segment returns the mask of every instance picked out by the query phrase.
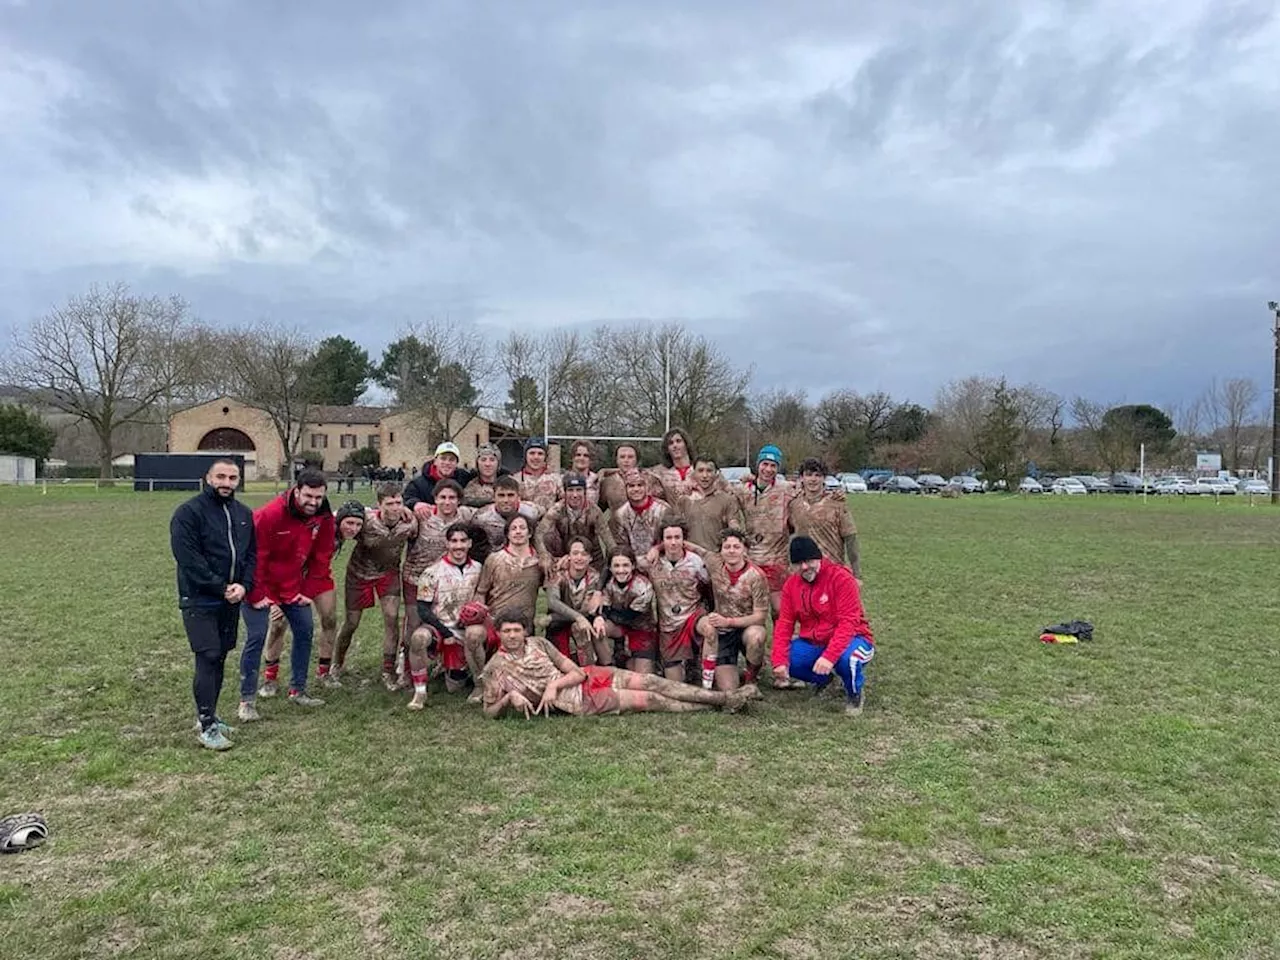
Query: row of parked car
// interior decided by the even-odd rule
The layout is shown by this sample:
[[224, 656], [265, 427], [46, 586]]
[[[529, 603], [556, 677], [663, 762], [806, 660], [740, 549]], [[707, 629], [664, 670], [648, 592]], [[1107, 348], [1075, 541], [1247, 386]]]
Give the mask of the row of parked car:
[[1117, 474], [1108, 479], [1084, 475], [1041, 480], [1028, 477], [1022, 480], [1018, 489], [1024, 493], [1049, 493], [1069, 495], [1083, 495], [1106, 492], [1125, 493], [1149, 493], [1159, 495], [1265, 495], [1269, 493], [1267, 481], [1259, 479], [1230, 479], [1218, 477], [1198, 477], [1166, 476], [1155, 479], [1143, 478], [1130, 474]]
[[[1140, 477], [1136, 474], [1116, 473], [1107, 478], [1085, 475], [1050, 478], [1025, 477], [1016, 488], [1019, 493], [1036, 494], [1083, 495], [1105, 493], [1148, 493], [1162, 495], [1265, 495], [1269, 493], [1267, 481], [1259, 479], [1232, 480], [1215, 477], [1190, 478], [1178, 476], [1168, 476], [1155, 479]], [[856, 473], [844, 473], [826, 477], [827, 489], [843, 489], [846, 493], [891, 492], [910, 494], [940, 493], [949, 488], [963, 494], [983, 493], [991, 489], [1003, 491], [1007, 488], [1002, 481], [992, 486], [973, 476], [959, 475], [947, 479], [938, 474], [922, 474], [915, 477], [878, 472], [866, 477]]]

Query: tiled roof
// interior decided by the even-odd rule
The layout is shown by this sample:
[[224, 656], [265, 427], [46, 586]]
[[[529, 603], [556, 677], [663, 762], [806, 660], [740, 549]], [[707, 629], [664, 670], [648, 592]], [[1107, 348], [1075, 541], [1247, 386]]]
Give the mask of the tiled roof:
[[356, 405], [342, 406], [317, 405], [308, 407], [306, 417], [308, 423], [362, 424], [376, 425], [390, 412], [388, 408]]

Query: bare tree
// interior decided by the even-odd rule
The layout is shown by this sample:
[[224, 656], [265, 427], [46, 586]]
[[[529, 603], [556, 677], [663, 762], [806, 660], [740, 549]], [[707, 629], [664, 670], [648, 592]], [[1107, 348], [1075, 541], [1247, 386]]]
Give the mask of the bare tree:
[[528, 432], [534, 431], [543, 420], [542, 394], [546, 357], [546, 344], [531, 334], [511, 331], [501, 345], [498, 362], [504, 375], [506, 396], [503, 408], [511, 427]]
[[1250, 378], [1234, 378], [1226, 381], [1222, 386], [1220, 393], [1225, 435], [1224, 451], [1229, 471], [1241, 470], [1245, 452], [1250, 445], [1257, 446], [1253, 438], [1259, 393], [1258, 385]]
[[573, 329], [560, 330], [551, 334], [544, 343], [545, 355], [549, 364], [550, 420], [548, 427], [558, 435], [596, 436], [625, 432], [630, 426], [622, 424], [619, 403], [620, 389], [627, 381], [614, 381], [610, 372], [610, 337], [607, 329], [601, 328], [588, 335]]
[[279, 327], [267, 321], [262, 321], [250, 327], [231, 331], [222, 337], [224, 366], [230, 373], [227, 392], [247, 405], [260, 409], [268, 415], [279, 437], [284, 454], [280, 476], [287, 477], [301, 442], [310, 407], [311, 386], [307, 377], [316, 347], [314, 340], [296, 328]]
[[1042, 465], [1050, 464], [1059, 469], [1066, 466], [1062, 440], [1066, 404], [1061, 396], [1038, 385], [1029, 383], [1016, 387], [1011, 391], [1013, 401], [1019, 413], [1019, 424], [1026, 446], [1028, 455], [1037, 459]]
[[100, 477], [111, 478], [117, 429], [126, 424], [154, 421], [157, 407], [194, 379], [194, 355], [183, 347], [194, 326], [186, 303], [178, 297], [141, 297], [133, 295], [125, 284], [92, 287], [86, 295], [73, 297], [15, 336], [15, 350], [2, 367], [6, 380], [31, 391], [43, 402], [91, 426], [97, 440]]
[[486, 392], [500, 366], [500, 349], [472, 326], [450, 322], [447, 318], [411, 324], [401, 331], [400, 340], [413, 338], [433, 352], [437, 362], [434, 370], [418, 372], [427, 376], [426, 389], [411, 391], [404, 399], [405, 407], [420, 416], [424, 422], [431, 442], [454, 439], [487, 404]]
[[803, 392], [775, 389], [758, 396], [754, 402], [754, 420], [760, 433], [762, 441], [774, 444], [781, 448], [788, 463], [794, 465], [805, 458], [817, 456], [821, 449], [814, 427], [814, 413]]
[[621, 421], [635, 432], [660, 432], [665, 428], [666, 400], [665, 361], [670, 357], [670, 423], [687, 429], [696, 446], [710, 439], [717, 423], [737, 406], [749, 383], [751, 372], [738, 369], [706, 338], [691, 334], [679, 323], [668, 323], [656, 328], [650, 325], [605, 328], [603, 349], [597, 353], [603, 373], [613, 385]]
[[940, 462], [950, 469], [968, 469], [980, 463], [980, 438], [985, 425], [988, 406], [998, 381], [990, 377], [972, 376], [945, 384], [938, 393], [934, 407]]

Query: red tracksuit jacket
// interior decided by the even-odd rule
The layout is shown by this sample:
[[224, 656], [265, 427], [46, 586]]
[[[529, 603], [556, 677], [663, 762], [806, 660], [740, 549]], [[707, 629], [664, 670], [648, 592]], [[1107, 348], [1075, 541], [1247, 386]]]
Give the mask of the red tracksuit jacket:
[[331, 561], [336, 549], [334, 517], [326, 499], [314, 516], [307, 517], [293, 508], [293, 490], [289, 491], [254, 510], [255, 537], [257, 542], [257, 564], [253, 589], [245, 599], [250, 605], [266, 598], [274, 603], [287, 602], [300, 593], [309, 598], [333, 588]]
[[875, 643], [861, 603], [857, 581], [846, 567], [824, 560], [813, 583], [808, 583], [796, 572], [785, 581], [781, 595], [779, 613], [775, 621], [771, 660], [773, 668], [786, 667], [789, 662], [789, 650], [795, 626], [798, 621], [800, 637], [825, 646], [822, 657], [835, 664], [855, 637], [861, 636], [869, 642]]

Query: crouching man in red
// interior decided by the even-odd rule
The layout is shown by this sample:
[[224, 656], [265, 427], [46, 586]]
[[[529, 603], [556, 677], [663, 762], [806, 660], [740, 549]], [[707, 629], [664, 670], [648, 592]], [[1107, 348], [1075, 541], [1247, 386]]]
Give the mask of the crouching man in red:
[[[874, 656], [873, 638], [862, 605], [857, 581], [848, 569], [824, 559], [816, 542], [807, 536], [796, 536], [790, 543], [790, 562], [799, 569], [787, 579], [782, 590], [779, 614], [775, 621], [772, 654], [775, 688], [793, 688], [813, 684], [819, 691], [836, 675], [841, 678], [846, 697], [845, 714], [859, 716], [863, 706], [864, 667]], [[797, 624], [799, 635], [792, 640]]]

